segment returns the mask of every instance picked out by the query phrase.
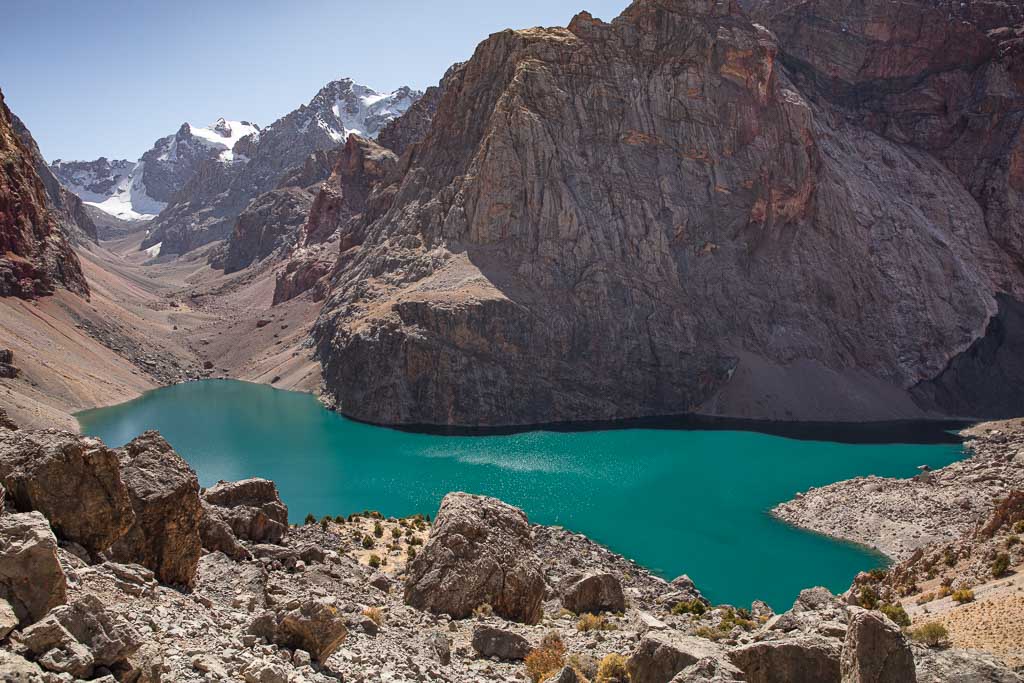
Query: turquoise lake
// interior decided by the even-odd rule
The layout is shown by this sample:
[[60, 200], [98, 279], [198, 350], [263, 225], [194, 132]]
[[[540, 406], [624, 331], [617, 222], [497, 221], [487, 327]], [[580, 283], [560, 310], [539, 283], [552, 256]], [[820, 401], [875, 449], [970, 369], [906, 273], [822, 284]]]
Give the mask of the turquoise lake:
[[865, 549], [792, 528], [772, 518], [767, 511], [799, 491], [859, 475], [912, 476], [920, 464], [938, 468], [963, 456], [960, 444], [855, 444], [791, 439], [748, 431], [641, 429], [572, 432], [538, 431], [496, 436], [445, 436], [406, 432], [354, 422], [323, 408], [315, 397], [242, 382], [214, 380], [161, 388], [128, 403], [78, 414], [83, 433], [100, 437], [111, 446], [120, 446], [147, 429], [157, 429], [195, 469], [202, 485], [260, 475], [276, 481], [294, 523], [311, 513], [318, 517], [374, 509], [392, 517], [420, 512], [434, 515], [443, 494], [456, 490], [495, 496], [524, 509], [532, 522], [561, 525], [587, 535], [667, 578], [686, 572], [712, 602], [747, 606], [755, 599], [764, 599], [776, 609], [787, 609], [802, 588], [821, 584], [835, 591], [846, 590], [856, 573], [882, 564], [882, 557]]

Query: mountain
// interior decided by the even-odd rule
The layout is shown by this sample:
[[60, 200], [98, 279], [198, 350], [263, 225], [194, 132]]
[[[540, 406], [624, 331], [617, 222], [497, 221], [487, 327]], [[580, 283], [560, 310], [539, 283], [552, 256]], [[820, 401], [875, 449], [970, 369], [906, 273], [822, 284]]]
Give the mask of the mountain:
[[51, 203], [47, 188], [36, 169], [33, 148], [25, 144], [18, 131], [23, 125], [15, 120], [0, 91], [0, 297], [13, 296], [31, 298], [51, 294], [58, 285], [88, 297], [89, 290], [80, 263], [59, 223], [60, 213]]
[[276, 188], [284, 175], [303, 165], [311, 154], [339, 147], [351, 132], [374, 138], [384, 125], [406, 111], [423, 94], [405, 87], [390, 93], [380, 93], [346, 78], [328, 84], [317, 93], [310, 102], [287, 114], [256, 134], [246, 137], [235, 146], [236, 163], [224, 165], [202, 162], [192, 178], [154, 223], [152, 232], [142, 246], [148, 248], [160, 244], [162, 253], [183, 253], [214, 241], [228, 237], [240, 215], [255, 198]]
[[229, 164], [235, 161], [232, 149], [241, 138], [259, 131], [258, 126], [242, 121], [230, 121], [220, 118], [211, 126], [200, 128], [184, 123], [176, 134], [159, 139], [137, 162], [100, 158], [94, 161], [54, 161], [51, 167], [58, 179], [80, 198], [116, 218], [124, 220], [150, 219], [160, 213], [195, 173], [200, 163], [206, 161]]
[[[1021, 211], [1024, 102], [1016, 28], [956, 20], [931, 1], [777, 0], [752, 9], [769, 17], [755, 24], [735, 2], [704, 0], [637, 0], [610, 24], [579, 13], [567, 27], [504, 31], [485, 39], [468, 62], [449, 75], [425, 137], [404, 154], [394, 178], [375, 187], [360, 223], [349, 228], [359, 239], [339, 255], [329, 295], [314, 331], [328, 398], [344, 413], [376, 423], [494, 426], [700, 413], [772, 420], [886, 420], [955, 414], [1019, 414], [1024, 408], [1019, 302], [1024, 301]], [[995, 404], [953, 405], [942, 399], [954, 386], [967, 395], [994, 383]], [[984, 374], [976, 372], [975, 355], [992, 360]]]

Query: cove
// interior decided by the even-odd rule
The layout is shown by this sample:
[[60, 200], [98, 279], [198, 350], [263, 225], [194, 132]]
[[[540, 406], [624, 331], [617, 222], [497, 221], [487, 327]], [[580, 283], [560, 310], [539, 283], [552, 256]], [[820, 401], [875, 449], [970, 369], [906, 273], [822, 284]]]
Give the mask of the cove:
[[495, 496], [525, 510], [532, 522], [563, 526], [586, 535], [668, 579], [686, 572], [711, 601], [748, 607], [755, 598], [764, 600], [777, 610], [788, 609], [801, 589], [821, 584], [836, 592], [845, 590], [857, 572], [881, 565], [884, 558], [868, 550], [790, 527], [767, 514], [774, 505], [807, 488], [861, 475], [912, 476], [920, 464], [941, 468], [963, 456], [960, 444], [858, 444], [792, 439], [749, 431], [642, 429], [570, 432], [538, 431], [488, 436], [450, 436], [408, 432], [358, 423], [323, 408], [314, 396], [236, 381], [210, 380], [160, 388], [127, 403], [77, 414], [83, 432], [118, 447], [147, 429], [157, 429], [196, 470], [202, 485], [256, 476], [274, 479], [295, 523], [311, 512], [318, 517], [373, 509], [391, 517], [435, 512], [443, 495], [456, 490]]

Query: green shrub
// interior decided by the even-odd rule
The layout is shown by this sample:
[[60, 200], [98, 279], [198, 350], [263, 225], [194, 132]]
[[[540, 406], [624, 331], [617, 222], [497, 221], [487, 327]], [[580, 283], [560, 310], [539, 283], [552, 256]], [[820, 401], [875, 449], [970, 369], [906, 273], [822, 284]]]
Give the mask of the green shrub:
[[630, 683], [630, 676], [626, 664], [626, 658], [620, 654], [610, 653], [603, 658], [599, 664], [595, 683]]
[[701, 601], [697, 599], [694, 599], [689, 601], [682, 601], [677, 603], [672, 607], [671, 612], [673, 615], [692, 614], [699, 616], [704, 614], [707, 610], [707, 606]]
[[880, 606], [880, 611], [896, 624], [901, 627], [906, 627], [910, 626], [911, 622], [910, 618], [901, 604], [896, 603], [894, 604], [888, 604]]
[[382, 562], [381, 558], [375, 554], [371, 554], [368, 561], [369, 566], [373, 568], [378, 568], [381, 566]]
[[1009, 535], [1006, 540], [1006, 548], [1012, 548], [1020, 543], [1020, 537], [1016, 535]]
[[943, 552], [943, 557], [944, 561], [947, 566], [952, 567], [956, 565], [957, 561], [957, 557], [951, 548], [946, 548]]
[[401, 538], [402, 534], [401, 528], [395, 527], [392, 530], [392, 538], [397, 540]]
[[361, 542], [364, 549], [370, 549], [374, 547], [375, 543], [372, 537], [368, 535], [364, 535]]
[[336, 515], [333, 520], [338, 524], [344, 524], [346, 520], [344, 516], [340, 515]]
[[317, 522], [315, 517], [312, 513], [308, 513], [305, 518], [304, 523], [306, 525], [311, 525]]
[[377, 538], [381, 538], [384, 532], [382, 524], [378, 520], [374, 524], [373, 534]]
[[962, 604], [974, 601], [974, 595], [972, 590], [968, 589], [961, 589], [952, 593], [952, 599], [958, 603]]
[[330, 517], [326, 516], [320, 520], [320, 525], [322, 530], [326, 532], [328, 530], [330, 519]]
[[991, 572], [993, 577], [998, 578], [1004, 575], [1008, 572], [1010, 565], [1010, 556], [1006, 553], [998, 553], [991, 567]]
[[1024, 534], [1024, 520], [1016, 522], [1013, 527], [1013, 532], [1020, 534]]
[[935, 622], [928, 622], [910, 631], [910, 635], [913, 640], [920, 642], [930, 647], [935, 647], [945, 642], [948, 638], [948, 631], [941, 623]]
[[407, 553], [408, 559], [410, 561], [416, 558], [417, 552], [415, 548], [410, 546], [407, 550]]
[[876, 609], [878, 604], [879, 597], [877, 591], [871, 586], [864, 586], [861, 590], [859, 596], [859, 602], [861, 606], [867, 609]]

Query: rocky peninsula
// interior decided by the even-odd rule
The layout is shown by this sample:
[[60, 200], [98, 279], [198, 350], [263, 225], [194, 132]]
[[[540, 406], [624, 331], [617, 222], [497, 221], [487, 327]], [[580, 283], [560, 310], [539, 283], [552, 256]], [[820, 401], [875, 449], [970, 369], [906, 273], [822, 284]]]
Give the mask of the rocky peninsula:
[[370, 511], [292, 524], [273, 482], [255, 479], [201, 488], [193, 471], [156, 432], [147, 432], [122, 448], [110, 449], [98, 440], [56, 430], [26, 431], [4, 418], [0, 422], [0, 482], [5, 493], [0, 523], [0, 668], [6, 681], [241, 681], [256, 683], [315, 681], [631, 681], [638, 683], [734, 681], [1019, 681], [1024, 679], [991, 654], [923, 644], [909, 637], [883, 612], [865, 608], [858, 585], [841, 597], [817, 587], [804, 591], [790, 610], [777, 615], [761, 601], [749, 606], [712, 605], [685, 575], [668, 582], [581, 535], [562, 528], [532, 525], [522, 511], [495, 499], [454, 492], [445, 497], [433, 521], [426, 514], [398, 520]]

